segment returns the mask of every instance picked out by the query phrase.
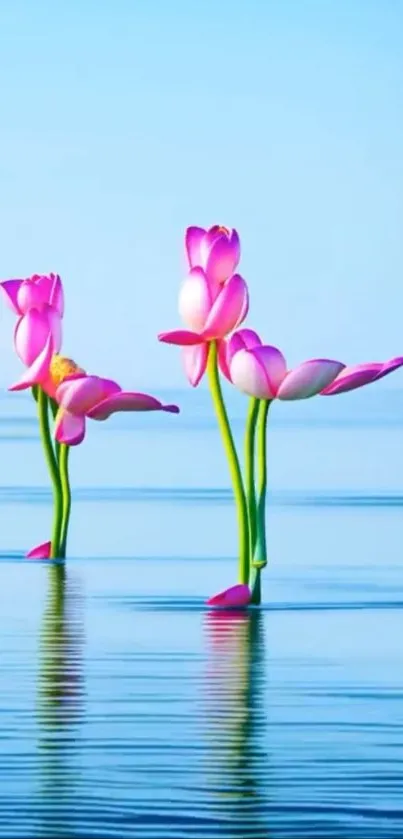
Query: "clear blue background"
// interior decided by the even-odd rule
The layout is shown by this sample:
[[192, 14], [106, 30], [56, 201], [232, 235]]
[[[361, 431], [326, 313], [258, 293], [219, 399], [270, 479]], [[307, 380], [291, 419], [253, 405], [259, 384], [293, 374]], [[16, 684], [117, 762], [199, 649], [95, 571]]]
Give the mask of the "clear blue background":
[[[155, 334], [178, 325], [177, 294], [184, 271], [182, 232], [188, 224], [208, 225], [217, 222], [240, 229], [243, 247], [241, 270], [250, 285], [252, 302], [249, 323], [285, 351], [290, 365], [312, 355], [336, 357], [348, 362], [387, 358], [402, 353], [403, 54], [402, 50], [403, 4], [373, 0], [274, 0], [249, 3], [119, 0], [113, 3], [73, 0], [69, 4], [13, 0], [0, 6], [0, 76], [1, 275], [5, 278], [52, 270], [60, 272], [66, 285], [65, 351], [90, 371], [117, 377], [124, 386], [176, 387], [184, 381], [177, 350], [158, 345]], [[20, 370], [11, 348], [12, 315], [0, 308], [0, 337], [3, 361], [0, 382], [6, 385]], [[401, 372], [381, 387], [402, 383]]]

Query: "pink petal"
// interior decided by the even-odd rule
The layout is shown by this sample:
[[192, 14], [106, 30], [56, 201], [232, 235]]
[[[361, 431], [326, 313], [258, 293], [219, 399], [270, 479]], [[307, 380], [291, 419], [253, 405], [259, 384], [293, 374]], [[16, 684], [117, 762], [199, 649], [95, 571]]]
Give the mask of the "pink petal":
[[158, 341], [165, 343], [182, 346], [192, 346], [203, 343], [203, 339], [201, 335], [197, 333], [186, 330], [172, 330], [174, 331], [160, 333], [158, 336]]
[[51, 275], [52, 282], [48, 302], [59, 314], [61, 318], [64, 313], [64, 294], [63, 287], [61, 279], [59, 275]]
[[255, 347], [251, 350], [262, 365], [264, 366], [269, 383], [271, 392], [276, 396], [279, 388], [287, 372], [286, 361], [280, 350], [273, 346], [261, 345]]
[[51, 541], [46, 542], [41, 544], [33, 548], [26, 554], [26, 558], [35, 559], [49, 559], [51, 552]]
[[25, 371], [23, 375], [15, 384], [8, 388], [9, 391], [17, 391], [27, 389], [31, 387], [35, 384], [40, 384], [48, 378], [50, 364], [54, 352], [52, 336], [49, 334], [44, 348], [34, 360], [30, 367]]
[[269, 346], [256, 346], [253, 350], [239, 350], [233, 357], [230, 364], [231, 380], [237, 388], [249, 395], [264, 399], [274, 399], [279, 387], [286, 373], [286, 363], [283, 355], [277, 348]]
[[260, 363], [253, 351], [239, 350], [233, 358], [229, 366], [230, 375], [230, 379], [235, 386], [242, 392], [260, 399], [271, 399], [275, 396], [271, 389], [264, 365]]
[[317, 394], [330, 384], [344, 368], [343, 364], [337, 361], [321, 359], [314, 359], [303, 363], [293, 370], [288, 373], [280, 385], [277, 394], [277, 398], [284, 400], [292, 400], [309, 398]]
[[52, 334], [53, 346], [53, 351], [58, 353], [61, 343], [61, 324], [60, 317], [52, 307], [46, 306], [40, 312], [36, 309], [31, 309], [24, 314], [17, 322], [14, 333], [14, 342], [16, 351], [23, 363], [29, 366], [41, 352], [47, 342], [49, 334]]
[[367, 363], [344, 368], [334, 381], [328, 386], [322, 390], [321, 395], [334, 395], [349, 391], [363, 386], [375, 380], [382, 373], [383, 365], [380, 363]]
[[240, 242], [237, 230], [233, 230], [229, 236], [225, 233], [219, 234], [214, 240], [210, 248], [206, 263], [206, 274], [209, 280], [214, 283], [223, 283], [233, 275], [240, 260]]
[[396, 357], [385, 363], [376, 363], [376, 362], [346, 367], [333, 383], [327, 387], [322, 391], [322, 395], [334, 395], [349, 391], [363, 386], [380, 379], [403, 366], [403, 357]]
[[116, 382], [96, 376], [90, 375], [84, 375], [67, 379], [60, 384], [56, 392], [56, 398], [59, 405], [71, 413], [77, 416], [86, 415], [93, 408], [101, 402], [112, 395], [121, 393], [121, 388]]
[[33, 308], [41, 309], [42, 305], [48, 302], [39, 285], [30, 279], [22, 281], [17, 296], [17, 301], [20, 311], [24, 314]]
[[260, 338], [256, 332], [248, 328], [244, 328], [234, 333], [227, 341], [227, 357], [229, 362], [231, 361], [236, 352], [242, 349], [253, 349], [258, 346], [263, 346]]
[[183, 284], [179, 297], [179, 313], [186, 326], [197, 332], [202, 332], [213, 302], [210, 288], [203, 270], [199, 266], [192, 269], [186, 280]]
[[86, 414], [89, 418], [102, 421], [107, 419], [112, 413], [124, 411], [152, 411], [161, 410], [173, 413], [178, 413], [180, 409], [173, 405], [164, 406], [160, 401], [151, 396], [141, 393], [121, 391], [105, 399], [86, 412]]
[[390, 360], [383, 365], [381, 372], [377, 375], [376, 380], [380, 379], [399, 368], [403, 366], [403, 357], [397, 357]]
[[0, 288], [2, 289], [7, 305], [17, 314], [22, 314], [18, 304], [18, 292], [23, 280], [19, 279], [12, 279], [0, 283]]
[[187, 229], [185, 235], [185, 246], [190, 269], [197, 266], [202, 266], [200, 250], [201, 243], [207, 230], [196, 226], [192, 226]]
[[58, 412], [55, 419], [54, 430], [54, 437], [57, 442], [72, 446], [78, 445], [84, 440], [86, 427], [86, 421], [84, 416], [74, 415], [63, 408], [59, 408]]
[[236, 330], [242, 324], [246, 317], [248, 313], [249, 309], [249, 292], [247, 287], [245, 283], [245, 291], [243, 304], [237, 321], [234, 327]]
[[262, 344], [261, 340], [257, 333], [250, 329], [246, 328], [237, 331], [228, 338], [221, 341], [219, 345], [218, 356], [218, 360], [220, 368], [224, 376], [231, 382], [231, 378], [229, 366], [235, 353], [243, 349], [251, 349]]
[[247, 287], [243, 278], [238, 275], [234, 275], [222, 288], [212, 307], [206, 322], [202, 335], [205, 340], [211, 340], [224, 337], [233, 330], [236, 324], [238, 323], [245, 306], [245, 295], [247, 295]]
[[60, 313], [52, 306], [46, 304], [43, 308], [43, 314], [47, 316], [48, 320], [49, 328], [51, 332], [53, 341], [54, 350], [55, 354], [60, 352], [62, 341], [62, 321]]
[[233, 586], [226, 590], [215, 595], [207, 600], [207, 605], [225, 608], [236, 608], [245, 607], [249, 605], [251, 597], [251, 593], [247, 584], [239, 584], [234, 586]]
[[201, 345], [185, 347], [182, 350], [184, 366], [186, 375], [191, 385], [195, 387], [198, 385], [206, 370], [208, 355], [208, 344], [199, 344]]

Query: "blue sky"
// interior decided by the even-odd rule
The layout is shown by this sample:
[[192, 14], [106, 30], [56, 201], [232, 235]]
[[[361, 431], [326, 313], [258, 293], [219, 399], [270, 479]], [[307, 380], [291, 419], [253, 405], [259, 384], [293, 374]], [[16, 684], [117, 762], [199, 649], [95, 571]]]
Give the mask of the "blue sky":
[[[1, 130], [0, 134], [1, 218], [2, 239], [0, 275], [4, 278], [54, 270], [62, 274], [67, 292], [64, 351], [90, 371], [118, 378], [124, 386], [176, 387], [184, 382], [178, 350], [157, 344], [156, 333], [178, 326], [177, 295], [184, 272], [183, 231], [190, 224], [234, 226], [240, 231], [243, 248], [241, 272], [249, 283], [251, 295], [250, 325], [260, 330], [268, 342], [280, 345], [291, 364], [315, 355], [335, 357], [347, 362], [380, 359], [403, 353], [403, 258], [402, 235], [403, 167], [403, 4], [393, 0], [249, 0], [241, 4], [138, 0], [72, 0], [67, 4], [36, 0], [5, 0], [0, 7]], [[20, 371], [11, 349], [12, 316], [1, 306], [0, 327], [3, 361], [0, 380], [4, 385]], [[400, 372], [393, 384], [403, 383]]]

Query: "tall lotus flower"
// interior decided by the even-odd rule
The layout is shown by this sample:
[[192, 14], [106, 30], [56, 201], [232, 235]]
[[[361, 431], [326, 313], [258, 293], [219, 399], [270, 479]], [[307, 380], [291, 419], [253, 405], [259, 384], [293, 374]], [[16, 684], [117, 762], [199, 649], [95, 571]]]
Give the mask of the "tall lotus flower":
[[231, 233], [226, 229], [216, 226], [207, 231], [201, 228], [191, 227], [187, 230], [185, 240], [190, 271], [182, 286], [179, 298], [179, 311], [186, 328], [162, 333], [158, 336], [160, 341], [183, 347], [183, 355], [185, 371], [190, 383], [195, 387], [199, 383], [207, 367], [209, 344], [213, 341], [219, 341], [239, 326], [247, 315], [249, 302], [247, 286], [241, 275], [233, 273], [238, 263], [240, 254], [239, 236], [234, 229]]
[[55, 352], [60, 351], [62, 336], [61, 323], [64, 311], [64, 298], [62, 282], [59, 275], [52, 274], [48, 275], [35, 275], [27, 279], [13, 279], [0, 283], [0, 287], [10, 308], [19, 316], [14, 331], [14, 343], [17, 354], [26, 367], [30, 368], [44, 349], [50, 335], [52, 339], [52, 344]]
[[[241, 592], [244, 598], [249, 575], [249, 530], [246, 500], [239, 461], [221, 389], [218, 367], [221, 341], [242, 323], [248, 313], [249, 301], [247, 285], [241, 276], [235, 272], [240, 258], [240, 241], [236, 231], [215, 225], [208, 230], [197, 227], [188, 227], [185, 237], [185, 245], [190, 272], [182, 287], [179, 298], [179, 310], [186, 328], [159, 334], [159, 341], [182, 346], [185, 371], [191, 386], [197, 386], [206, 370], [215, 411], [228, 461], [236, 506], [239, 537], [239, 583], [244, 587]], [[225, 598], [228, 603], [239, 597], [239, 590]]]

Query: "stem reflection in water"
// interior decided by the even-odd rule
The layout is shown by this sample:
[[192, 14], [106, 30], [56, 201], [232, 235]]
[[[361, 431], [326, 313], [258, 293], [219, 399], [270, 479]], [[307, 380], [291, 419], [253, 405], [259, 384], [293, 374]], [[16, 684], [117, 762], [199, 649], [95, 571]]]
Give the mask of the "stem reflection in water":
[[78, 772], [74, 765], [80, 721], [83, 709], [82, 647], [83, 643], [82, 599], [78, 581], [68, 573], [64, 563], [53, 563], [48, 566], [48, 596], [43, 619], [40, 643], [40, 661], [38, 687], [39, 756], [41, 776], [41, 810], [43, 814], [43, 835], [56, 835], [66, 829], [72, 809], [72, 798]]
[[218, 804], [224, 812], [223, 816], [234, 829], [234, 836], [258, 834], [260, 828], [266, 836], [265, 812], [267, 808], [265, 797], [268, 780], [267, 758], [263, 746], [265, 729], [264, 696], [265, 671], [264, 662], [264, 615], [257, 610], [249, 612], [208, 612], [205, 619], [205, 633], [208, 649], [208, 659], [205, 691], [207, 730], [207, 765], [206, 774], [215, 797], [214, 806]]

